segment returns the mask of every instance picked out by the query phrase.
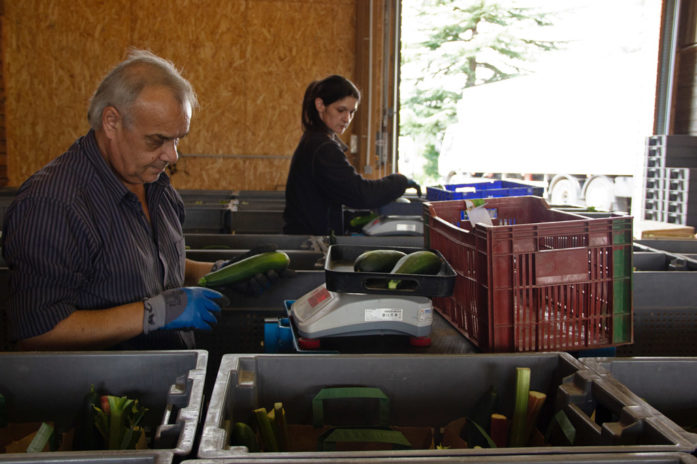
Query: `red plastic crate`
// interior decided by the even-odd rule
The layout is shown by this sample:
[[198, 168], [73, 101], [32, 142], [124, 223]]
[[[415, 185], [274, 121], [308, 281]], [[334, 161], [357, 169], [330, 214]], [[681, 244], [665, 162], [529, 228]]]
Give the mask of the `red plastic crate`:
[[453, 296], [433, 298], [434, 307], [482, 351], [500, 352], [577, 350], [615, 346], [633, 343], [632, 307], [632, 216], [590, 218], [549, 208], [545, 200], [538, 197], [525, 196], [491, 199], [486, 200], [485, 207], [490, 210], [494, 225], [488, 226], [481, 224], [472, 227], [467, 219], [461, 220], [466, 200], [424, 203], [425, 246], [440, 251], [457, 273]]

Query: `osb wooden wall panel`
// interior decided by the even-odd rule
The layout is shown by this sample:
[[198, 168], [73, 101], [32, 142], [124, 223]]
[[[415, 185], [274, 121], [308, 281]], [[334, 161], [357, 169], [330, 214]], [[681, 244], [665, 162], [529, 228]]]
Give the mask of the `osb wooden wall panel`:
[[191, 132], [181, 143], [180, 150], [183, 154], [172, 177], [175, 187], [186, 189], [275, 190], [284, 187], [291, 156], [301, 134], [300, 107], [304, 90], [310, 81], [336, 72], [354, 78], [356, 0], [129, 0], [117, 1], [95, 0], [24, 0], [5, 2], [5, 32], [3, 39], [6, 60], [9, 185], [18, 185], [33, 172], [62, 152], [79, 136], [87, 131], [86, 108], [90, 96], [105, 73], [125, 55], [129, 47], [146, 48], [174, 62], [195, 87], [201, 106], [192, 119]]
[[[372, 70], [367, 66], [361, 66], [356, 72], [356, 80], [362, 91], [362, 108], [357, 112], [354, 122], [354, 131], [360, 134], [360, 150], [358, 154], [349, 158], [354, 165], [358, 167], [361, 174], [367, 178], [377, 178], [382, 177], [392, 172], [391, 161], [390, 157], [386, 155], [386, 159], [380, 159], [378, 153], [377, 134], [383, 131], [383, 121], [391, 123], [394, 116], [389, 116], [389, 110], [394, 109], [394, 105], [387, 104], [387, 108], [383, 103], [386, 80], [391, 76], [384, 76], [383, 69], [385, 62], [385, 51], [389, 52], [393, 46], [386, 39], [384, 33], [385, 11], [388, 0], [376, 0], [372, 2], [361, 1], [357, 2], [357, 27], [356, 62], [361, 63], [369, 63], [371, 59], [371, 39], [372, 41]], [[386, 126], [383, 152], [389, 154], [392, 141], [390, 135], [389, 130]], [[368, 104], [368, 99], [372, 99], [372, 105]], [[368, 151], [370, 156], [365, 156]], [[388, 1], [394, 4], [394, 0]]]
[[62, 152], [80, 135], [87, 131], [88, 125], [86, 121], [87, 103], [102, 75], [121, 57], [128, 42], [128, 9], [118, 2], [78, 0], [58, 0], [50, 2], [39, 0], [4, 1], [4, 23], [2, 40], [5, 60], [4, 65], [6, 93], [6, 127], [9, 186], [17, 186], [33, 172]]
[[[7, 148], [5, 124], [5, 88], [2, 62], [4, 61], [1, 50], [0, 51], [0, 187], [4, 187], [8, 184], [7, 169]], [[3, 26], [1, 21], [0, 24], [0, 36], [1, 38]], [[0, 0], [0, 16], [2, 13], [2, 3]], [[0, 348], [3, 346], [0, 339]], [[2, 322], [1, 317], [0, 315], [0, 322]]]

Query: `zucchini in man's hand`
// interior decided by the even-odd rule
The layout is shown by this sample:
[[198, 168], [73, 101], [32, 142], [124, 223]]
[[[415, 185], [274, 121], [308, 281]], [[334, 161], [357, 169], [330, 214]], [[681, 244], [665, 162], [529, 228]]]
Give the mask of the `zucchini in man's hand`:
[[216, 287], [230, 285], [247, 280], [259, 274], [264, 274], [270, 271], [282, 272], [289, 266], [290, 259], [286, 253], [281, 251], [269, 251], [250, 256], [227, 265], [221, 268], [207, 274], [199, 279], [198, 285], [206, 287]]

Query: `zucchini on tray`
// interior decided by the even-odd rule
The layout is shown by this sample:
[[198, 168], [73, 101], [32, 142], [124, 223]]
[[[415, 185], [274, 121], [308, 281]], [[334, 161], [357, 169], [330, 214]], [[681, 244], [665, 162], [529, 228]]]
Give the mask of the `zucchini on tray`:
[[423, 296], [430, 297], [451, 295], [456, 275], [454, 270], [440, 252], [436, 250], [413, 247], [377, 247], [354, 245], [331, 245], [328, 250], [325, 266], [326, 285], [328, 290], [341, 293], [403, 294], [411, 296]]

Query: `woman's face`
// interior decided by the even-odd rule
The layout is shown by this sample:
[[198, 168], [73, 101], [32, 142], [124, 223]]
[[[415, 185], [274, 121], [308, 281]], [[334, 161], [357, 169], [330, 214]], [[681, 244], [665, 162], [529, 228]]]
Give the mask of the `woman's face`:
[[326, 106], [321, 98], [316, 98], [315, 103], [316, 108], [321, 119], [330, 130], [339, 135], [343, 133], [350, 124], [355, 114], [358, 105], [358, 101], [355, 97], [347, 96]]

